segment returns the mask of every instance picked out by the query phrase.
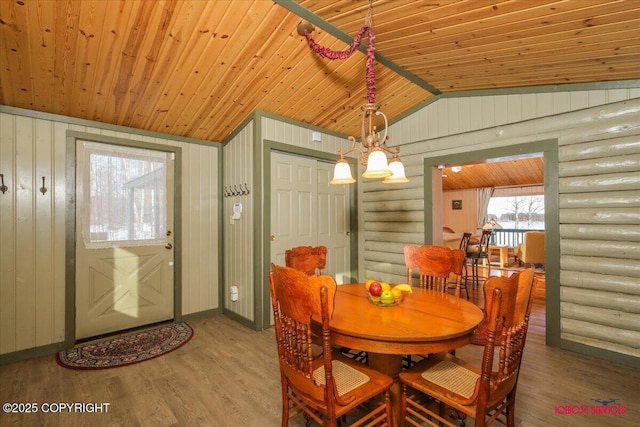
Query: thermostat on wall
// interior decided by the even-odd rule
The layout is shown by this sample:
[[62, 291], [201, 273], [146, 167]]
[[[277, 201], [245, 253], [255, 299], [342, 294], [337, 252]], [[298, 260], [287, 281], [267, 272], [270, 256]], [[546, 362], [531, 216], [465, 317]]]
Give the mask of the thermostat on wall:
[[233, 210], [232, 219], [234, 220], [239, 219], [241, 218], [242, 208], [242, 204], [240, 203], [234, 203], [233, 206]]

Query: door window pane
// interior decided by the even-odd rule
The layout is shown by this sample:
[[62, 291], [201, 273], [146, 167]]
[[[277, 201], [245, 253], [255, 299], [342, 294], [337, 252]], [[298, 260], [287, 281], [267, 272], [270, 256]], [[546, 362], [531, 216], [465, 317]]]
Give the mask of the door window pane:
[[84, 142], [86, 174], [84, 193], [89, 202], [84, 217], [84, 238], [86, 246], [96, 248], [166, 244], [166, 192], [167, 180], [166, 171], [167, 153], [150, 150], [95, 143]]

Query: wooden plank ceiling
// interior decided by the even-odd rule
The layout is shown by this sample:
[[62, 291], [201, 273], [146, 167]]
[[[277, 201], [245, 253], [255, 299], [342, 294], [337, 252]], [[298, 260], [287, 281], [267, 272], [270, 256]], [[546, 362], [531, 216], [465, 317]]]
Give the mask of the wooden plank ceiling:
[[532, 157], [528, 158], [492, 162], [490, 161], [479, 163], [463, 165], [456, 165], [462, 168], [456, 172], [451, 168], [455, 165], [446, 165], [442, 169], [442, 187], [444, 191], [453, 190], [489, 187], [506, 187], [519, 186], [544, 185], [544, 166], [543, 157]]
[[[303, 15], [316, 23], [315, 41], [338, 51], [347, 47], [340, 34], [353, 37], [364, 22], [368, 1], [264, 0], [222, 1], [180, 0], [136, 1], [94, 0], [0, 0], [0, 104], [222, 143], [256, 108], [341, 133], [357, 135], [360, 122], [360, 106], [365, 103], [364, 54], [359, 51], [345, 61], [329, 61], [314, 54], [295, 30]], [[373, 18], [379, 60], [376, 65], [377, 101], [391, 121], [441, 93], [490, 89], [522, 88], [546, 85], [632, 80], [640, 78], [640, 1], [597, 0], [511, 0], [507, 1], [447, 0], [413, 1], [375, 0]]]

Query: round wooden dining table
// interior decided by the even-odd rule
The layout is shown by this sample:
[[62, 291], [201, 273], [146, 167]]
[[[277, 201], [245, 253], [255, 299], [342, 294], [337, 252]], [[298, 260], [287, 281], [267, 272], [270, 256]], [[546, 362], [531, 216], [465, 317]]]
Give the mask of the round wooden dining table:
[[396, 306], [378, 306], [369, 301], [364, 284], [349, 284], [338, 286], [335, 296], [335, 307], [330, 323], [332, 342], [338, 345], [368, 352], [368, 364], [378, 371], [391, 376], [396, 380], [392, 388], [391, 393], [395, 424], [400, 426], [400, 397], [401, 389], [397, 377], [402, 368], [403, 355], [416, 354], [423, 355], [454, 350], [470, 343], [474, 331], [483, 319], [483, 313], [479, 307], [467, 300], [437, 291], [413, 287], [413, 293], [404, 293], [404, 299]]

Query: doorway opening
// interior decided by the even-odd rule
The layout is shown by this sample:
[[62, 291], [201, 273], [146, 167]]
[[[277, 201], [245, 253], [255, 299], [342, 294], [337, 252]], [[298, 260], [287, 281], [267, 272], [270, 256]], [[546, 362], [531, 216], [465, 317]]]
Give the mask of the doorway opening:
[[[545, 255], [544, 271], [545, 283], [544, 306], [545, 334], [547, 345], [559, 346], [560, 316], [559, 289], [559, 231], [558, 186], [558, 149], [556, 139], [529, 143], [424, 159], [425, 197], [425, 242], [438, 244], [442, 238], [443, 220], [444, 199], [442, 170], [444, 165], [464, 165], [481, 164], [496, 163], [507, 159], [512, 160], [538, 156], [542, 156], [543, 162], [544, 203]], [[473, 228], [480, 228], [476, 217]]]

